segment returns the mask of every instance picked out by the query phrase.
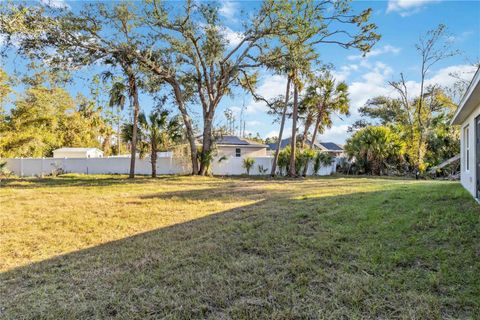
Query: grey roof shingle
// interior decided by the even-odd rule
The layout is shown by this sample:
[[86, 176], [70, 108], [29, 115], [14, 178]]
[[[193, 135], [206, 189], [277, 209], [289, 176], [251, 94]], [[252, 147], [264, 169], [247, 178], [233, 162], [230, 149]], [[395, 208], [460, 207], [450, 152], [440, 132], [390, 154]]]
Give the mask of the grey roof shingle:
[[239, 138], [240, 137], [227, 135], [219, 138], [216, 142], [217, 144], [228, 145], [247, 145], [252, 144], [247, 141]]
[[226, 135], [218, 138], [216, 140], [217, 145], [230, 146], [238, 146], [257, 147], [267, 147], [266, 145], [254, 142], [241, 138], [237, 136], [230, 135]]
[[[337, 144], [332, 142], [320, 142], [316, 143], [317, 147], [321, 147], [320, 146], [329, 151], [343, 151], [343, 148]], [[291, 143], [291, 138], [285, 138], [287, 139], [282, 139], [280, 145], [280, 149], [283, 149]], [[272, 143], [267, 145], [270, 150], [276, 150], [276, 143]], [[307, 144], [310, 144], [310, 140], [307, 140]]]
[[326, 149], [332, 151], [343, 151], [343, 148], [335, 143], [331, 142], [319, 142], [319, 144], [323, 146]]

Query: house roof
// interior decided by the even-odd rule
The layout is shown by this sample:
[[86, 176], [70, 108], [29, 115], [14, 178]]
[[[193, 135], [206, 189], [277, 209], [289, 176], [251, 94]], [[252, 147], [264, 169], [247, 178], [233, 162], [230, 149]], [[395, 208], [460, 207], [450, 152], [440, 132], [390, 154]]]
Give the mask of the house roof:
[[[343, 148], [337, 144], [332, 142], [318, 142], [314, 144], [315, 146], [316, 147], [322, 150], [327, 151], [339, 152], [343, 151]], [[283, 149], [291, 143], [291, 136], [290, 138], [286, 138], [281, 140], [280, 145], [280, 149]], [[272, 143], [267, 145], [270, 150], [276, 150], [277, 143]], [[311, 141], [307, 139], [307, 144], [311, 144]]]
[[462, 124], [467, 118], [480, 104], [480, 67], [478, 68], [466, 92], [463, 97], [453, 118], [450, 124], [457, 125]]
[[62, 148], [61, 148], [53, 150], [53, 152], [59, 152], [57, 151], [64, 152], [83, 152], [92, 151], [94, 150], [99, 151], [103, 153], [102, 151], [96, 148], [74, 148], [64, 147]]
[[267, 147], [267, 145], [255, 143], [250, 141], [246, 139], [240, 138], [237, 136], [229, 135], [225, 135], [220, 137], [216, 140], [216, 144], [222, 146], [234, 146], [255, 147]]
[[318, 144], [323, 147], [325, 151], [338, 151], [342, 152], [343, 150], [343, 148], [339, 145], [335, 143], [331, 142], [319, 142]]

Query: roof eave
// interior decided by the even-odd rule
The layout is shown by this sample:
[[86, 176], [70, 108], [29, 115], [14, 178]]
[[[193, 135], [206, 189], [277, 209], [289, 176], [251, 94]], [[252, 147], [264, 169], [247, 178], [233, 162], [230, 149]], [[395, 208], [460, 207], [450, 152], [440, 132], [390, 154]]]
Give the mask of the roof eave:
[[458, 125], [462, 124], [467, 117], [472, 113], [476, 106], [476, 102], [471, 99], [474, 95], [478, 95], [478, 98], [480, 98], [480, 85], [479, 87], [480, 79], [480, 66], [476, 72], [467, 90], [462, 98], [460, 103], [451, 121], [451, 125]]

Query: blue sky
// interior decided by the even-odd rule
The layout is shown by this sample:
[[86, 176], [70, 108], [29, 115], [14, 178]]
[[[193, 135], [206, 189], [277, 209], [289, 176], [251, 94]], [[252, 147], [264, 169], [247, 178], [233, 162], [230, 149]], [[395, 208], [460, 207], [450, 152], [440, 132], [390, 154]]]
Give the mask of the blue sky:
[[[366, 58], [362, 58], [358, 51], [343, 49], [333, 45], [324, 45], [321, 49], [321, 58], [324, 63], [332, 63], [335, 67], [334, 74], [337, 79], [346, 81], [350, 88], [351, 110], [352, 115], [348, 118], [334, 118], [333, 127], [320, 136], [320, 140], [343, 143], [348, 136], [347, 129], [349, 125], [359, 118], [357, 110], [370, 98], [380, 95], [394, 95], [387, 85], [387, 81], [397, 79], [402, 71], [409, 82], [409, 86], [414, 90], [418, 88], [420, 61], [414, 46], [420, 35], [442, 23], [448, 26], [454, 47], [460, 49], [462, 54], [448, 59], [437, 64], [428, 77], [429, 81], [445, 85], [453, 84], [454, 79], [448, 74], [457, 71], [462, 72], [465, 78], [472, 78], [474, 69], [471, 64], [480, 59], [480, 2], [474, 1], [355, 1], [352, 6], [359, 11], [369, 7], [373, 9], [372, 21], [378, 25], [378, 31], [383, 37]], [[261, 103], [256, 104], [250, 97], [246, 97], [247, 112], [246, 117], [246, 129], [250, 132], [259, 132], [263, 137], [278, 135], [278, 124], [272, 124], [272, 117], [265, 114], [265, 108]], [[278, 76], [265, 76], [259, 88], [264, 94], [272, 96], [283, 93], [285, 80]], [[224, 5], [224, 15], [231, 20], [233, 31], [238, 21], [238, 13], [240, 8], [248, 9], [250, 2], [229, 2]], [[241, 107], [244, 99], [240, 96], [226, 103], [233, 107]], [[291, 131], [291, 125], [287, 123], [287, 132]]]
[[[480, 60], [480, 1], [401, 0], [399, 1], [355, 1], [352, 5], [357, 12], [369, 7], [373, 9], [372, 21], [378, 25], [378, 31], [383, 37], [366, 58], [361, 57], [358, 51], [343, 49], [334, 45], [324, 45], [319, 49], [322, 62], [334, 64], [334, 76], [339, 80], [346, 81], [350, 88], [351, 110], [352, 115], [348, 118], [334, 118], [333, 127], [320, 136], [320, 140], [343, 143], [348, 136], [347, 131], [348, 126], [359, 118], [357, 110], [370, 98], [380, 95], [393, 95], [386, 82], [397, 79], [401, 71], [405, 74], [411, 90], [416, 90], [418, 86], [420, 61], [414, 46], [420, 35], [442, 23], [446, 24], [451, 34], [450, 42], [463, 53], [438, 63], [427, 77], [429, 82], [447, 86], [453, 83], [454, 79], [448, 75], [452, 72], [461, 72], [465, 78], [472, 78], [474, 69], [471, 64]], [[267, 115], [265, 106], [261, 103], [255, 103], [251, 96], [236, 89], [234, 98], [226, 97], [222, 100], [215, 119], [215, 124], [220, 125], [226, 123], [222, 112], [228, 107], [238, 112], [243, 105], [246, 109], [244, 116], [247, 132], [258, 133], [263, 137], [278, 135], [278, 123], [273, 123], [273, 117]], [[241, 31], [242, 13], [249, 14], [260, 4], [255, 1], [222, 1], [220, 12], [228, 28], [227, 36], [234, 44], [240, 36], [237, 32]], [[258, 88], [260, 94], [270, 98], [284, 93], [285, 81], [283, 77], [263, 73]], [[74, 84], [67, 89], [75, 96], [77, 92], [88, 93], [88, 79], [96, 70], [89, 68], [80, 73]], [[60, 0], [43, 0], [57, 6], [67, 5], [72, 8], [80, 6], [82, 2], [67, 2]], [[153, 100], [143, 95], [141, 99], [142, 108], [147, 111], [153, 107]], [[7, 59], [3, 64], [8, 73], [14, 69], [13, 59]], [[199, 108], [191, 107], [197, 110], [194, 115], [201, 124]], [[287, 132], [291, 132], [291, 125], [287, 122], [286, 127]]]

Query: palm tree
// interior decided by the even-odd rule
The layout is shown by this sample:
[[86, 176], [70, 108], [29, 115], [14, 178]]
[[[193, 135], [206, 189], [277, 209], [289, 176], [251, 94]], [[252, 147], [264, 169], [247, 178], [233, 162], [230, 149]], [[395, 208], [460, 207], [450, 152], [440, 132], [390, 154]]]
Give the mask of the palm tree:
[[328, 166], [332, 164], [333, 158], [331, 155], [326, 152], [320, 151], [316, 154], [316, 155], [314, 159], [313, 172], [316, 176], [322, 165], [324, 166]]
[[390, 163], [397, 164], [401, 163], [405, 152], [405, 145], [397, 134], [387, 126], [368, 126], [356, 132], [347, 142], [345, 149], [350, 158], [355, 158], [357, 165], [368, 173], [370, 172], [374, 175], [381, 175], [385, 166]]
[[179, 141], [181, 140], [183, 131], [182, 129], [181, 120], [177, 117], [173, 117], [169, 119], [169, 112], [165, 110], [162, 111], [158, 110], [154, 110], [147, 117], [144, 113], [140, 113], [139, 118], [139, 138], [140, 154], [150, 151], [150, 155], [152, 168], [152, 177], [156, 178], [156, 170], [157, 152], [166, 151]]
[[243, 159], [243, 163], [242, 165], [246, 170], [248, 176], [250, 173], [250, 171], [253, 166], [255, 162], [256, 161], [252, 158], [246, 157], [248, 158]]
[[[310, 143], [310, 149], [313, 149], [316, 139], [317, 133], [322, 131], [327, 127], [331, 127], [333, 114], [342, 115], [349, 115], [349, 108], [348, 87], [346, 83], [342, 82], [337, 83], [330, 73], [326, 72], [323, 76], [319, 78], [307, 88], [305, 97], [302, 102], [304, 112], [306, 113], [305, 119], [316, 119], [314, 125], [314, 129]], [[305, 129], [303, 137], [304, 137], [305, 141], [312, 122], [305, 121]], [[304, 170], [304, 176], [306, 173], [305, 168]]]

